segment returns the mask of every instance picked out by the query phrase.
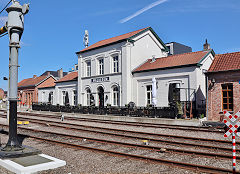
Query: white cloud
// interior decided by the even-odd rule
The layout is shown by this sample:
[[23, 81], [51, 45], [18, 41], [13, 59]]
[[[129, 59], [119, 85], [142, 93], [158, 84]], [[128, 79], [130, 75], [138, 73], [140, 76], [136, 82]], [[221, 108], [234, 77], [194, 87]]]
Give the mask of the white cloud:
[[155, 2], [150, 4], [150, 5], [147, 6], [143, 8], [131, 15], [121, 20], [120, 19], [120, 23], [124, 23], [136, 17], [146, 11], [156, 6], [165, 2], [170, 1], [168, 0], [159, 0]]

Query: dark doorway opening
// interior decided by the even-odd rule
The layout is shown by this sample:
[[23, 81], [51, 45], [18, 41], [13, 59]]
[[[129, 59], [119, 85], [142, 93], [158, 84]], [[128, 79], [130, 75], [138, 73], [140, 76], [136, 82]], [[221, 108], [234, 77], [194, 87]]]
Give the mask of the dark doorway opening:
[[98, 95], [99, 103], [99, 107], [102, 108], [104, 107], [104, 90], [102, 86], [101, 86], [99, 87], [98, 88]]

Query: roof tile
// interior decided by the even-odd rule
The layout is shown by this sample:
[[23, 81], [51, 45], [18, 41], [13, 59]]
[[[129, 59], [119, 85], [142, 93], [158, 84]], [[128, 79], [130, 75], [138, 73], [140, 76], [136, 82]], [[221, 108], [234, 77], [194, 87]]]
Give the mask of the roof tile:
[[151, 27], [148, 27], [141, 29], [131, 32], [118, 36], [103, 40], [100, 41], [86, 48], [85, 48], [82, 50], [77, 53], [79, 53], [94, 49], [102, 46], [110, 44], [123, 40], [127, 39], [141, 32], [142, 31], [143, 31], [148, 28], [149, 28]]
[[60, 79], [56, 82], [55, 83], [63, 82], [77, 80], [78, 74], [77, 70], [76, 72], [72, 72], [66, 75], [62, 78]]
[[150, 59], [142, 65], [134, 70], [133, 72], [137, 72], [150, 70], [154, 70], [164, 68], [174, 67], [179, 66], [195, 64], [199, 63], [202, 58], [210, 52], [208, 51], [199, 51], [197, 52], [193, 52], [181, 54], [173, 55], [167, 57], [157, 58], [156, 61], [152, 62], [152, 59]]
[[235, 70], [239, 70], [240, 68], [240, 52], [232, 52], [234, 53], [217, 54], [214, 59], [214, 60], [209, 69], [208, 72], [215, 72], [222, 71]]
[[18, 87], [24, 87], [31, 86], [35, 86], [40, 82], [46, 78], [48, 76], [40, 76], [35, 78], [31, 78], [25, 79], [23, 80], [18, 83]]

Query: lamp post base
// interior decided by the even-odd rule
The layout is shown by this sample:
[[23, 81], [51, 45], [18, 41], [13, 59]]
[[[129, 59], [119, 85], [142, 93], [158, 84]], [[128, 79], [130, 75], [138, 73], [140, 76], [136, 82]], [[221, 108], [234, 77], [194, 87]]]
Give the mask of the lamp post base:
[[0, 159], [13, 158], [23, 157], [28, 156], [40, 154], [41, 152], [40, 150], [27, 146], [16, 147], [12, 146], [6, 146], [0, 149]]

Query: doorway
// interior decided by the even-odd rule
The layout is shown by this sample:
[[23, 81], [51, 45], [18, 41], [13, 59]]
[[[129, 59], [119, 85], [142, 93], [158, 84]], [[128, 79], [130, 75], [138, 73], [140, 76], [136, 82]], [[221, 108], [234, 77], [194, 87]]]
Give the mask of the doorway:
[[98, 89], [98, 95], [99, 103], [99, 107], [102, 108], [104, 107], [104, 90], [102, 86], [99, 86]]

